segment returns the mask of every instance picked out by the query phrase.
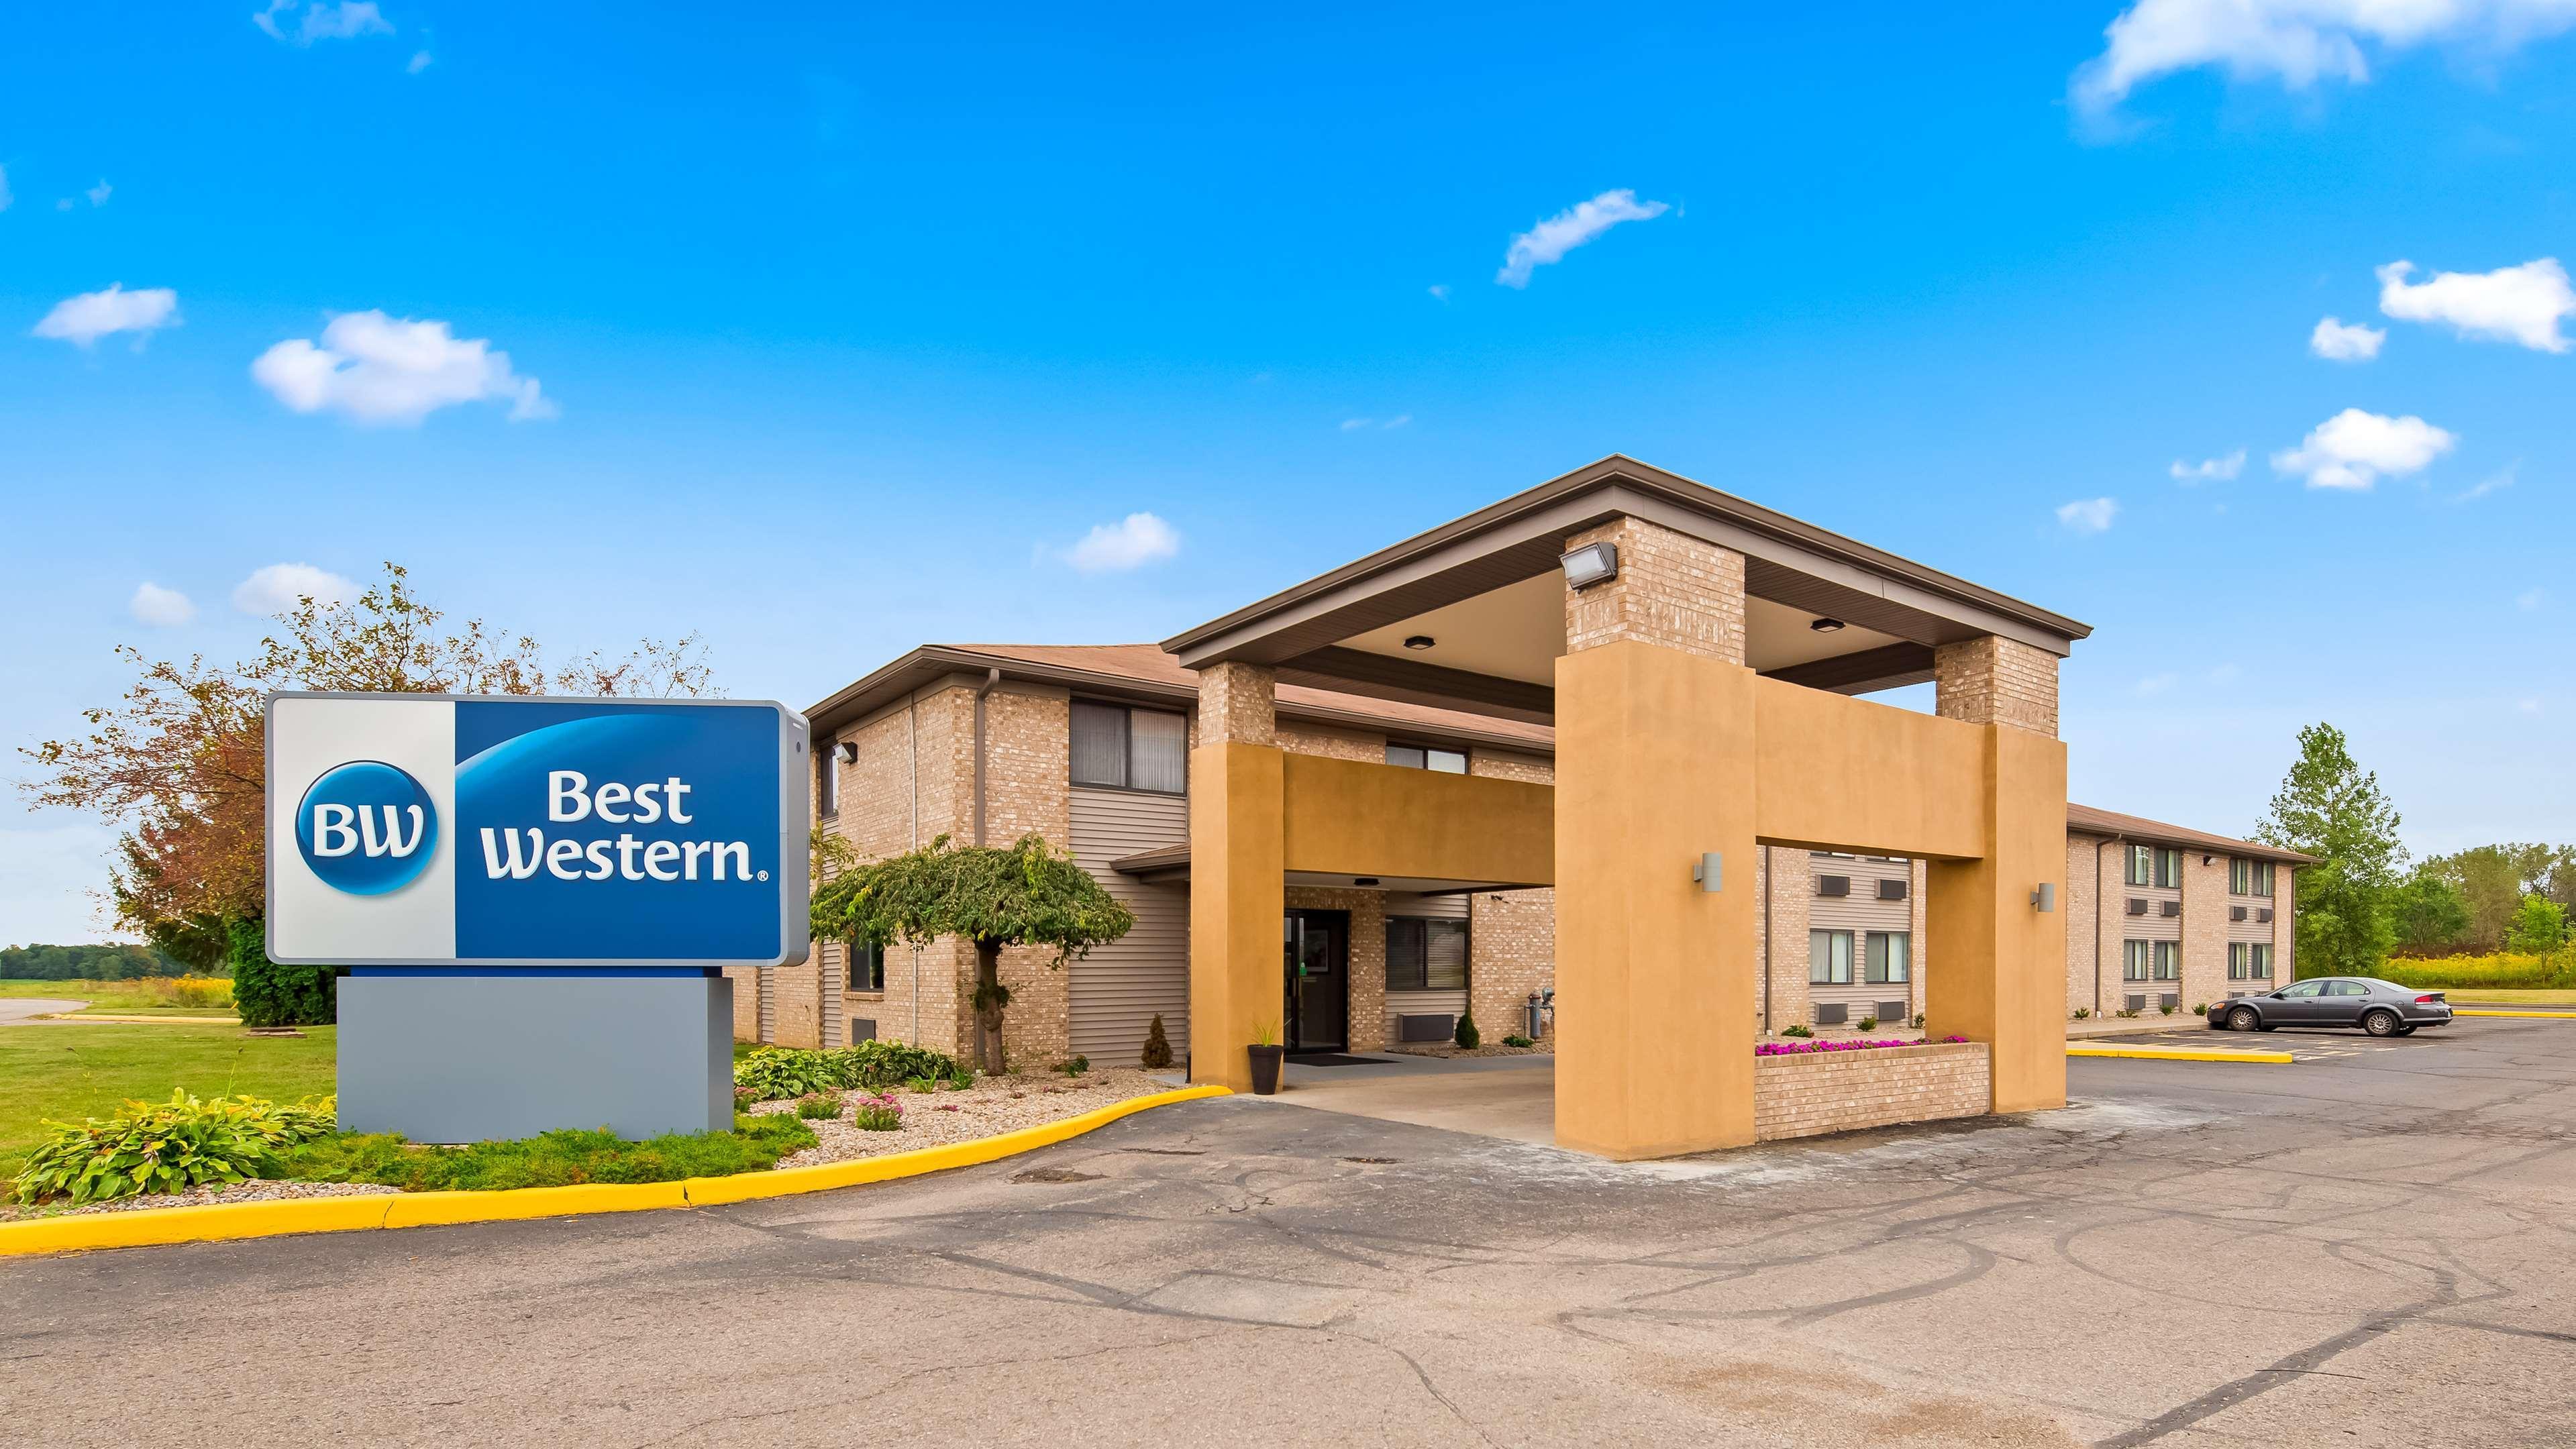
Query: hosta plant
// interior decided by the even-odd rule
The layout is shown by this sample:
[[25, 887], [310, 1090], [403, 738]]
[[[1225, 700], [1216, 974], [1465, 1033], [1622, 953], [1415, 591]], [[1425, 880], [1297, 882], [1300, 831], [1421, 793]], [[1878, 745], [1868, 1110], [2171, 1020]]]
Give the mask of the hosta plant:
[[51, 1135], [32, 1153], [15, 1181], [19, 1201], [30, 1204], [58, 1197], [77, 1204], [151, 1193], [176, 1193], [204, 1183], [242, 1181], [276, 1168], [282, 1150], [336, 1131], [335, 1099], [283, 1104], [247, 1097], [202, 1100], [176, 1090], [167, 1103], [126, 1102], [121, 1115], [77, 1124], [46, 1122]]

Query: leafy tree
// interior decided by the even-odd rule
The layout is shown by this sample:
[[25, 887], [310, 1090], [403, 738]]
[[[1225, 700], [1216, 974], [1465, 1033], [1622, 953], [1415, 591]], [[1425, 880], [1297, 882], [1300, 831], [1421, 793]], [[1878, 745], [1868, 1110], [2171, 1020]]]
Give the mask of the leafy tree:
[[886, 946], [899, 940], [919, 946], [950, 935], [968, 941], [975, 951], [977, 976], [972, 1001], [978, 1028], [977, 1055], [985, 1072], [997, 1074], [1007, 1071], [1002, 1032], [1011, 992], [998, 978], [999, 953], [1004, 946], [1031, 945], [1054, 948], [1052, 970], [1126, 934], [1134, 925], [1133, 915], [1072, 860], [1032, 833], [1009, 847], [956, 847], [944, 833], [922, 849], [844, 869], [818, 889], [811, 904], [811, 925], [816, 938]]
[[2504, 941], [2506, 949], [2546, 956], [2555, 953], [2567, 943], [2568, 932], [2566, 913], [2556, 902], [2543, 895], [2535, 894], [2525, 897]]
[[2396, 937], [2390, 909], [2406, 854], [2396, 835], [2401, 818], [2377, 784], [2375, 772], [2363, 772], [2350, 753], [2344, 732], [2321, 722], [2298, 733], [2300, 751], [2255, 833], [2259, 841], [2319, 857], [2318, 864], [2297, 870], [2295, 891], [2297, 966], [2302, 976], [2363, 973], [2384, 960]]
[[125, 980], [186, 973], [184, 967], [145, 946], [122, 943], [65, 945], [34, 944], [0, 948], [0, 979], [29, 980]]
[[2395, 892], [2392, 899], [2392, 917], [2399, 945], [2408, 951], [2429, 954], [2461, 946], [2470, 940], [2471, 916], [2467, 900], [2452, 881], [2428, 865], [2417, 869]]
[[2480, 949], [2493, 950], [2499, 946], [2526, 892], [2520, 855], [2524, 847], [2491, 844], [2431, 858], [2424, 863], [2424, 871], [2447, 882], [2459, 895], [2470, 919], [2463, 941]]
[[405, 569], [387, 562], [383, 578], [354, 601], [328, 604], [303, 596], [250, 659], [226, 668], [194, 655], [185, 662], [155, 661], [129, 645], [115, 651], [137, 677], [118, 702], [84, 711], [88, 733], [25, 749], [42, 773], [22, 786], [32, 808], [61, 807], [93, 812], [124, 828], [106, 894], [116, 924], [201, 970], [260, 957], [263, 976], [247, 985], [253, 999], [271, 989], [289, 1012], [307, 1012], [330, 1000], [327, 967], [266, 968], [262, 950], [245, 953], [243, 927], [260, 930], [264, 908], [264, 697], [281, 690], [664, 696], [708, 693], [710, 674], [695, 636], [668, 644], [647, 640], [621, 661], [592, 652], [548, 669], [534, 640], [490, 631], [479, 619], [445, 632], [442, 613], [414, 594]]

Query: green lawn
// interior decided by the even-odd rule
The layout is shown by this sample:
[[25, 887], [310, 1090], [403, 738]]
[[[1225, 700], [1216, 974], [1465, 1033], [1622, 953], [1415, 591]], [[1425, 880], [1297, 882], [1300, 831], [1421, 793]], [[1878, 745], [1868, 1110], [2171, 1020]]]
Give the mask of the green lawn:
[[224, 1017], [232, 1015], [229, 1005], [215, 1004], [188, 1006], [174, 1005], [160, 989], [141, 982], [117, 981], [55, 980], [39, 981], [12, 979], [0, 981], [0, 998], [79, 1000], [88, 1004], [75, 1014]]
[[127, 1098], [165, 1100], [176, 1087], [200, 1096], [246, 1094], [287, 1101], [332, 1093], [336, 1086], [335, 1027], [308, 1027], [301, 1038], [257, 1038], [228, 1025], [29, 1025], [0, 1027], [0, 1179], [14, 1175], [42, 1133], [43, 1119], [76, 1121], [111, 1114]]

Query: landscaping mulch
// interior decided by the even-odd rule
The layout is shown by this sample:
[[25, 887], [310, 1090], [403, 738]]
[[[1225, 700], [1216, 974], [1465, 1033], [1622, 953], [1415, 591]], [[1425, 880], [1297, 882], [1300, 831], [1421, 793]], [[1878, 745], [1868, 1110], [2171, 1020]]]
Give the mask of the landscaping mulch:
[[279, 1200], [395, 1194], [399, 1189], [376, 1185], [256, 1179], [232, 1184], [205, 1184], [181, 1193], [144, 1195], [68, 1208], [52, 1206], [21, 1208], [14, 1205], [0, 1205], [0, 1222], [16, 1219]]
[[[1070, 1079], [1059, 1073], [1016, 1074], [999, 1078], [979, 1077], [965, 1092], [942, 1090], [924, 1095], [899, 1088], [890, 1094], [901, 1109], [903, 1125], [894, 1131], [861, 1131], [849, 1120], [851, 1103], [877, 1094], [855, 1090], [842, 1093], [842, 1116], [806, 1122], [820, 1140], [817, 1146], [782, 1158], [777, 1166], [787, 1168], [858, 1159], [971, 1140], [1055, 1122], [1129, 1099], [1171, 1090], [1173, 1084], [1138, 1069], [1100, 1069]], [[795, 1102], [785, 1099], [745, 1109], [753, 1113], [794, 1112]]]
[[1385, 1053], [1429, 1057], [1441, 1059], [1554, 1055], [1553, 1043], [1544, 1041], [1537, 1045], [1525, 1048], [1509, 1046], [1496, 1042], [1483, 1044], [1473, 1049], [1462, 1049], [1451, 1043], [1407, 1044], [1383, 1048]]

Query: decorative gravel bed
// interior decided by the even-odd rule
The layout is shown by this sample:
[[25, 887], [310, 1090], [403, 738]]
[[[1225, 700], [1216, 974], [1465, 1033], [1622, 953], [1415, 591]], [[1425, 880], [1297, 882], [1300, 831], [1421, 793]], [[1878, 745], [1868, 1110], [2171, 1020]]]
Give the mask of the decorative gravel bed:
[[69, 1208], [42, 1207], [32, 1209], [0, 1205], [0, 1221], [37, 1217], [47, 1217], [261, 1201], [394, 1194], [398, 1189], [372, 1184], [345, 1184], [256, 1179], [237, 1183], [202, 1185], [182, 1193], [145, 1195]]
[[1544, 1041], [1532, 1047], [1514, 1047], [1491, 1041], [1473, 1049], [1462, 1049], [1451, 1043], [1411, 1044], [1383, 1048], [1386, 1053], [1430, 1057], [1442, 1059], [1546, 1055], [1553, 1055], [1553, 1041]]
[[[965, 1092], [942, 1090], [924, 1095], [899, 1088], [888, 1095], [901, 1108], [902, 1127], [891, 1131], [862, 1131], [851, 1123], [851, 1103], [878, 1095], [857, 1090], [842, 1093], [842, 1116], [808, 1121], [820, 1144], [779, 1160], [781, 1169], [844, 1161], [971, 1140], [1058, 1121], [1129, 1099], [1173, 1089], [1171, 1083], [1136, 1069], [1102, 1069], [1071, 1079], [1057, 1073], [1019, 1074], [997, 1078], [978, 1078]], [[793, 1112], [796, 1103], [782, 1100], [748, 1108], [754, 1113]]]

